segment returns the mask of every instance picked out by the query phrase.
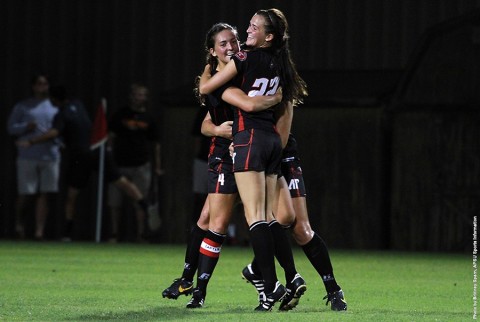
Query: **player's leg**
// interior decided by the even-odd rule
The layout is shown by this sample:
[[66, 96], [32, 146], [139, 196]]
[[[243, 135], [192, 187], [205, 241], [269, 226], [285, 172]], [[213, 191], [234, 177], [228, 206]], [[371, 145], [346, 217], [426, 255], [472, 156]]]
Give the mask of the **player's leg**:
[[249, 226], [250, 240], [261, 271], [265, 282], [265, 292], [272, 292], [277, 279], [274, 263], [274, 247], [272, 235], [267, 223], [265, 214], [266, 186], [266, 180], [264, 172], [247, 171], [249, 172], [236, 172], [235, 176], [240, 196], [243, 202], [246, 221]]
[[234, 156], [235, 178], [240, 196], [244, 206], [245, 217], [249, 226], [250, 240], [258, 266], [264, 281], [264, 291], [262, 295], [261, 304], [254, 310], [265, 311], [271, 310], [276, 301], [280, 301], [286, 294], [285, 287], [279, 283], [276, 274], [274, 256], [275, 248], [271, 231], [266, 220], [266, 214], [272, 212], [273, 203], [281, 155], [281, 146], [280, 137], [274, 133], [250, 130], [237, 133], [234, 137]]
[[[286, 281], [287, 295], [283, 300], [280, 306], [280, 310], [289, 310], [297, 306], [300, 298], [306, 290], [306, 282], [296, 270], [290, 242], [284, 228], [289, 226], [295, 220], [295, 214], [289, 191], [284, 177], [283, 176], [277, 180], [274, 206], [275, 220], [272, 218], [269, 224], [274, 239], [275, 247], [275, 256], [285, 272]], [[244, 279], [253, 284], [260, 294], [264, 283], [260, 282], [261, 274], [258, 269], [257, 261], [254, 259], [251, 264], [244, 268], [242, 272]]]
[[340, 287], [336, 282], [328, 250], [326, 245], [322, 238], [312, 230], [308, 217], [306, 201], [306, 197], [299, 197], [297, 198], [293, 198], [293, 203], [296, 214], [296, 222], [293, 228], [293, 236], [297, 243], [301, 246], [312, 265], [321, 277], [327, 292], [326, 300], [327, 298], [327, 306], [330, 301], [332, 310], [342, 311], [347, 309], [347, 304], [344, 297], [343, 292]]
[[294, 279], [297, 274], [290, 242], [284, 228], [282, 227], [287, 227], [293, 222], [295, 215], [291, 201], [289, 190], [284, 177], [277, 179], [275, 196], [276, 202], [276, 208], [274, 212], [275, 216], [276, 217], [269, 221], [269, 225], [274, 239], [275, 247], [275, 256], [285, 272], [286, 283], [290, 283]]
[[238, 194], [229, 194], [211, 193], [208, 198], [209, 202], [210, 215], [209, 228], [204, 238], [200, 247], [200, 251], [197, 278], [197, 286], [190, 301], [187, 305], [187, 308], [198, 308], [203, 306], [207, 292], [207, 287], [218, 261], [222, 246], [225, 240], [229, 222], [230, 222], [233, 207]]
[[275, 268], [274, 257], [274, 244], [272, 234], [268, 225], [265, 214], [268, 206], [272, 208], [272, 204], [267, 206], [266, 197], [275, 195], [276, 176], [265, 176], [264, 172], [249, 171], [247, 172], [236, 172], [235, 177], [241, 198], [244, 205], [245, 215], [249, 228], [250, 238], [255, 257], [257, 258], [258, 265], [265, 283], [262, 304], [257, 307], [256, 310], [270, 310], [273, 306], [275, 302], [281, 300], [286, 293], [285, 288], [278, 281]]
[[193, 291], [193, 279], [198, 267], [199, 253], [200, 246], [207, 232], [209, 223], [209, 197], [207, 196], [198, 220], [195, 226], [191, 229], [190, 233], [187, 237], [187, 245], [184, 262], [182, 276], [174, 280], [172, 284], [162, 292], [163, 298], [176, 299], [181, 295], [190, 295]]
[[280, 305], [279, 310], [290, 310], [297, 306], [301, 297], [307, 289], [306, 283], [302, 276], [296, 270], [290, 242], [288, 237], [286, 231], [294, 222], [296, 217], [289, 188], [285, 176], [278, 178], [276, 192], [277, 206], [275, 210], [275, 216], [278, 221], [272, 225], [272, 231], [275, 237], [276, 257], [281, 264], [285, 271], [287, 294]]

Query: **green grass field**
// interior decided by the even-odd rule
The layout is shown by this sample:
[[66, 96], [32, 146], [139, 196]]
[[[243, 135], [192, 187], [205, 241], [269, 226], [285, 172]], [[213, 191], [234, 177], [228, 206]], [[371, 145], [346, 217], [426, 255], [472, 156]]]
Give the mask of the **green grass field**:
[[[190, 298], [182, 297], [175, 301], [162, 298], [161, 293], [183, 270], [184, 245], [138, 245], [128, 244], [58, 243], [39, 243], [0, 241], [0, 321], [231, 321], [467, 321], [473, 318], [473, 272], [471, 255], [361, 251], [330, 251], [337, 279], [345, 292], [349, 307], [347, 312], [334, 312], [325, 306], [323, 284], [299, 247], [294, 249], [297, 268], [307, 282], [308, 289], [297, 308], [288, 312], [278, 312], [278, 303], [272, 312], [254, 314], [253, 309], [258, 303], [255, 289], [240, 278], [240, 271], [251, 259], [251, 248], [224, 247], [219, 263], [210, 283], [209, 290], [204, 309], [188, 310], [184, 307]], [[279, 269], [279, 278], [284, 279]]]

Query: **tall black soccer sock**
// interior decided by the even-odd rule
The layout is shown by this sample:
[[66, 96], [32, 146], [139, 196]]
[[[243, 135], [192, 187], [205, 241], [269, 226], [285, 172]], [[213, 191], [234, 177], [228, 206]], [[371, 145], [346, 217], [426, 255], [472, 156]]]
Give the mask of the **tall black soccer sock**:
[[260, 269], [258, 265], [258, 263], [255, 257], [254, 257], [251, 263], [251, 268], [254, 274], [255, 274], [261, 277], [262, 276], [261, 273]]
[[249, 231], [250, 239], [256, 260], [265, 284], [265, 293], [270, 293], [274, 290], [277, 279], [275, 268], [274, 256], [275, 248], [270, 228], [266, 221], [258, 221], [249, 226]]
[[219, 259], [221, 249], [222, 245], [226, 238], [226, 234], [221, 234], [208, 230], [201, 244], [200, 249], [197, 278], [197, 287], [202, 291], [204, 296], [206, 296], [207, 286], [210, 279], [213, 274], [214, 270]]
[[190, 235], [188, 245], [186, 250], [185, 257], [184, 269], [182, 274], [182, 278], [192, 281], [196, 271], [197, 271], [199, 258], [199, 251], [202, 241], [206, 235], [207, 231], [203, 230], [196, 224], [192, 229]]
[[291, 245], [285, 230], [276, 220], [273, 220], [269, 225], [272, 235], [274, 241], [275, 249], [275, 256], [283, 269], [284, 269], [286, 281], [288, 283], [292, 281], [297, 273], [294, 261]]
[[331, 293], [340, 290], [340, 288], [336, 282], [333, 272], [333, 268], [331, 262], [326, 244], [320, 236], [316, 232], [311, 241], [304, 245], [302, 247], [307, 257], [310, 261], [321, 277], [325, 286], [326, 292]]

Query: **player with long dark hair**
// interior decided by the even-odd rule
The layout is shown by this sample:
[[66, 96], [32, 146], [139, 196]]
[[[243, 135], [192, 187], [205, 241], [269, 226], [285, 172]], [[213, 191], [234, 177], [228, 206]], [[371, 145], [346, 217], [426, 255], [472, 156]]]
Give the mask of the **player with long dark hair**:
[[[309, 260], [322, 279], [327, 294], [324, 298], [334, 311], [347, 311], [347, 305], [343, 291], [337, 283], [333, 272], [333, 268], [327, 247], [324, 241], [311, 227], [308, 214], [306, 199], [306, 192], [301, 164], [297, 151], [297, 143], [293, 135], [287, 132], [288, 142], [283, 151], [281, 167], [282, 176], [277, 183], [277, 200], [274, 210], [275, 218], [285, 227], [290, 227], [295, 241], [303, 250]], [[263, 281], [256, 259], [242, 270], [242, 277], [255, 286], [259, 294], [263, 290]], [[297, 306], [301, 295], [303, 294], [301, 286], [292, 281], [292, 283], [287, 283], [287, 295], [280, 306], [282, 310], [290, 310]]]
[[[275, 129], [274, 109], [269, 109], [259, 112], [238, 108], [234, 115], [233, 131], [234, 137], [234, 173], [240, 195], [244, 205], [246, 219], [249, 225], [250, 237], [255, 256], [265, 284], [262, 301], [256, 310], [268, 311], [287, 294], [285, 287], [279, 283], [276, 275], [274, 259], [275, 246], [272, 235], [281, 236], [287, 243], [288, 248], [276, 247], [280, 250], [290, 249], [285, 233], [280, 225], [276, 225], [272, 213], [277, 177], [279, 173], [282, 147], [280, 137]], [[259, 10], [252, 18], [248, 30], [246, 44], [250, 49], [236, 54], [223, 70], [211, 76], [206, 68], [200, 84], [200, 93], [208, 94], [232, 81], [229, 85], [237, 86], [250, 96], [269, 95], [276, 92], [281, 85], [285, 102], [301, 101], [306, 92], [305, 84], [298, 74], [290, 56], [288, 41], [288, 24], [282, 12], [277, 9]], [[296, 275], [293, 264], [293, 270], [288, 272], [284, 266], [288, 281], [294, 279]]]
[[[202, 125], [202, 134], [212, 137], [209, 155], [209, 180], [208, 187], [209, 193], [196, 226], [192, 229], [190, 241], [186, 251], [184, 270], [181, 278], [175, 280], [173, 284], [162, 292], [163, 297], [175, 299], [182, 295], [188, 295], [194, 293], [186, 308], [198, 308], [203, 306], [205, 300], [208, 284], [218, 260], [223, 242], [224, 242], [234, 203], [237, 197], [237, 189], [233, 174], [233, 162], [228, 149], [231, 142], [233, 111], [231, 107], [214, 94], [205, 96], [197, 93], [202, 105], [209, 107]], [[239, 51], [238, 35], [235, 28], [225, 23], [217, 23], [207, 32], [205, 46], [207, 53], [206, 62], [210, 73], [215, 73], [223, 69], [233, 55]], [[270, 96], [255, 97], [249, 98], [241, 90], [231, 88], [223, 94], [242, 102], [243, 108], [265, 109], [278, 103], [281, 99], [281, 94]], [[198, 266], [197, 287], [193, 290], [193, 277]]]

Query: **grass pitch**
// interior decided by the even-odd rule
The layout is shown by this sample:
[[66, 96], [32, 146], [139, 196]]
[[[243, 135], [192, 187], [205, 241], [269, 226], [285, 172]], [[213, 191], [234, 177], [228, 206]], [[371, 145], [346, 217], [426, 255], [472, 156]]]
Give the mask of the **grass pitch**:
[[[224, 246], [219, 263], [210, 283], [205, 305], [202, 309], [191, 310], [184, 307], [190, 298], [182, 296], [177, 300], [162, 299], [161, 293], [183, 270], [184, 245], [152, 245], [73, 243], [39, 243], [0, 241], [0, 321], [223, 321], [425, 321], [467, 321], [473, 318], [473, 279], [472, 256], [467, 254], [441, 254], [362, 251], [330, 251], [337, 280], [344, 290], [349, 307], [347, 312], [334, 312], [325, 306], [323, 284], [301, 250], [294, 247], [297, 268], [307, 282], [308, 289], [297, 308], [288, 312], [278, 312], [278, 303], [272, 312], [254, 314], [253, 309], [258, 303], [255, 289], [240, 278], [240, 271], [252, 258], [252, 249]], [[278, 268], [279, 278], [284, 281], [283, 272]]]

